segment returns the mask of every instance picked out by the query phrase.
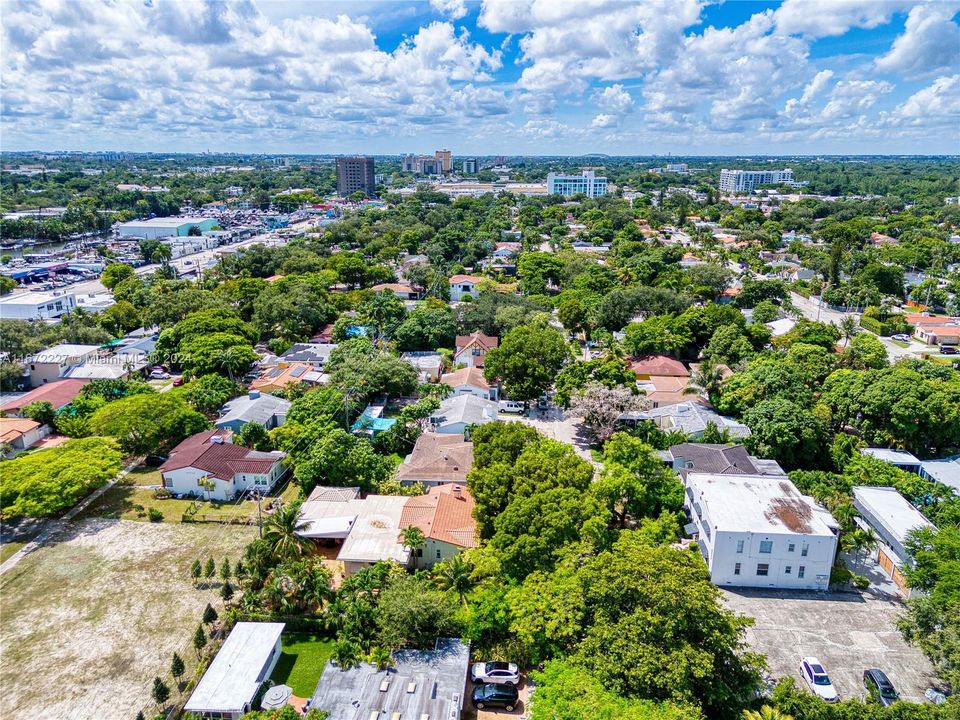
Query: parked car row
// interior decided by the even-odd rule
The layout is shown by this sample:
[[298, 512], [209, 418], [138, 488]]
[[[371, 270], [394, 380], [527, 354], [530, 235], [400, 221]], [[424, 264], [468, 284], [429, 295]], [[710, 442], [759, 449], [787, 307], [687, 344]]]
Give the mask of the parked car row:
[[519, 666], [514, 663], [496, 661], [477, 662], [471, 667], [470, 678], [475, 685], [471, 698], [472, 703], [476, 709], [495, 708], [502, 708], [509, 712], [513, 712], [519, 701], [519, 692], [517, 688], [521, 678]]
[[[801, 675], [813, 693], [827, 702], [835, 702], [839, 701], [839, 696], [827, 672], [822, 664], [816, 657], [809, 656], [801, 658], [800, 667]], [[899, 699], [899, 695], [891, 682], [883, 671], [879, 669], [874, 668], [863, 671], [863, 682], [871, 698], [883, 706], [890, 706]]]

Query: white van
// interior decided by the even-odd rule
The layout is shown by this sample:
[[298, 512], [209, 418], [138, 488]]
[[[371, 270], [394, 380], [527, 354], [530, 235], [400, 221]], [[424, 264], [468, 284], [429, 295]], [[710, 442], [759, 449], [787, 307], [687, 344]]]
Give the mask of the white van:
[[502, 400], [498, 402], [498, 408], [499, 412], [508, 413], [522, 413], [524, 409], [523, 403], [507, 400]]

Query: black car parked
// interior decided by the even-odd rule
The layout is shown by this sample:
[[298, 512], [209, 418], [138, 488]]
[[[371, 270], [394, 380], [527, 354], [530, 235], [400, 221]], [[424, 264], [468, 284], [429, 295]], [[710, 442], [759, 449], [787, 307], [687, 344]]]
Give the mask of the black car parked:
[[878, 669], [868, 669], [864, 671], [863, 678], [864, 684], [872, 698], [884, 706], [890, 706], [899, 699], [899, 695], [885, 673]]
[[501, 707], [510, 712], [518, 705], [519, 695], [517, 688], [512, 685], [486, 684], [475, 687], [472, 694], [472, 704], [478, 709], [483, 709], [487, 707]]

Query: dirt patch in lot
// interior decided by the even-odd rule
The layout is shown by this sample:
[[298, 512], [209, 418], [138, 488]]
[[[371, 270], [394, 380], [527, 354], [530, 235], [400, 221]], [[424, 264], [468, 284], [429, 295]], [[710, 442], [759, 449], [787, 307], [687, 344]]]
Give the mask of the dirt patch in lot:
[[803, 687], [799, 672], [800, 657], [815, 656], [823, 663], [842, 699], [858, 698], [865, 694], [862, 682], [863, 670], [875, 667], [884, 670], [905, 700], [923, 702], [923, 691], [930, 686], [933, 678], [931, 665], [919, 650], [906, 644], [896, 627], [896, 619], [903, 610], [901, 603], [853, 593], [791, 593], [779, 591], [724, 589], [723, 593], [730, 610], [756, 618], [756, 624], [747, 630], [747, 640], [753, 649], [766, 655], [771, 672], [776, 678], [793, 677]]
[[236, 560], [256, 531], [252, 527], [155, 524], [113, 520], [91, 519], [67, 524], [65, 530], [0, 578], [0, 654], [4, 658], [0, 672], [0, 715], [4, 720], [77, 719], [128, 719], [150, 704], [151, 681], [155, 675], [167, 675], [172, 652], [178, 651], [189, 664], [195, 657], [189, 643], [207, 601], [221, 608], [216, 587], [201, 591], [192, 587], [188, 568], [195, 557]]

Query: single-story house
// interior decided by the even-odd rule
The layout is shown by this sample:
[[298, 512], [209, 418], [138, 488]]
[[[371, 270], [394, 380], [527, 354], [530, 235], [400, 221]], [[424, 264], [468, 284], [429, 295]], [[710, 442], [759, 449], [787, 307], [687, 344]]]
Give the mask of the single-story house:
[[684, 402], [672, 405], [625, 413], [620, 416], [617, 422], [628, 427], [634, 427], [643, 422], [653, 423], [657, 428], [666, 432], [677, 430], [684, 432], [688, 438], [694, 440], [701, 437], [709, 424], [713, 424], [721, 431], [728, 430], [732, 438], [743, 438], [751, 435], [750, 427], [733, 419], [720, 415], [708, 407], [698, 402]]
[[478, 276], [458, 274], [454, 275], [449, 278], [450, 296], [451, 301], [456, 302], [462, 301], [465, 296], [476, 297], [477, 293], [476, 286], [484, 279]]
[[714, 475], [725, 475], [729, 474], [744, 475], [786, 476], [785, 472], [775, 460], [762, 459], [749, 454], [744, 446], [700, 443], [680, 443], [656, 454], [684, 480], [689, 473], [696, 472]]
[[644, 394], [653, 408], [661, 407], [682, 402], [695, 402], [700, 401], [697, 396], [684, 393], [689, 384], [689, 377], [661, 376], [652, 376], [648, 379], [636, 382], [637, 386]]
[[195, 714], [202, 720], [238, 720], [245, 714], [255, 709], [253, 703], [263, 683], [269, 679], [282, 653], [281, 638], [285, 623], [237, 622], [191, 695], [184, 708], [187, 713]]
[[498, 338], [484, 335], [478, 331], [468, 336], [456, 336], [454, 362], [457, 365], [463, 364], [467, 367], [483, 367], [486, 354], [489, 350], [498, 347], [499, 342]]
[[425, 541], [424, 546], [413, 552], [411, 558], [415, 567], [430, 567], [439, 562], [448, 560], [463, 550], [476, 547], [476, 521], [473, 516], [475, 502], [464, 484], [451, 483], [430, 487], [425, 495], [410, 497], [404, 507], [400, 522], [401, 530], [411, 526], [419, 528], [423, 533]]
[[474, 367], [465, 367], [451, 373], [444, 374], [441, 379], [441, 383], [453, 388], [453, 395], [470, 394], [489, 400], [498, 400], [498, 389], [496, 385], [492, 385], [485, 379], [482, 369]]
[[780, 337], [790, 332], [797, 325], [796, 320], [789, 318], [782, 318], [765, 323], [771, 332], [771, 337]]
[[326, 364], [332, 351], [338, 346], [333, 343], [312, 343], [297, 343], [293, 345], [279, 357], [279, 363], [307, 363], [317, 370], [322, 370]]
[[904, 595], [909, 597], [910, 590], [902, 571], [903, 567], [913, 566], [913, 560], [906, 548], [907, 540], [912, 531], [922, 528], [934, 528], [933, 524], [901, 495], [894, 487], [855, 486], [853, 490], [854, 506], [861, 516], [857, 521], [861, 524], [873, 529], [880, 540], [876, 555], [877, 562]]
[[629, 363], [631, 370], [635, 373], [637, 380], [648, 380], [652, 377], [680, 377], [685, 378], [689, 376], [689, 372], [682, 362], [669, 356], [658, 354], [653, 354], [630, 359]]
[[323, 382], [324, 376], [310, 364], [305, 362], [295, 362], [289, 363], [284, 362], [274, 367], [266, 368], [259, 377], [250, 384], [250, 389], [257, 390], [263, 393], [271, 393], [284, 390], [287, 386], [299, 383], [317, 384]]
[[473, 462], [473, 444], [467, 441], [460, 435], [433, 433], [423, 433], [417, 440], [412, 452], [407, 456], [397, 469], [397, 478], [403, 486], [418, 483], [428, 486], [450, 483], [465, 483]]
[[446, 398], [442, 401], [440, 407], [429, 418], [435, 432], [439, 433], [463, 435], [469, 426], [485, 424], [497, 420], [498, 406], [496, 402], [488, 400], [469, 394], [465, 394]]
[[[159, 468], [166, 489], [178, 496], [193, 496], [222, 501], [231, 500], [239, 493], [251, 490], [267, 493], [285, 473], [285, 467], [282, 462], [286, 454], [278, 451], [266, 452], [255, 451], [229, 442], [231, 434], [229, 430], [215, 429], [196, 434], [185, 439], [172, 450], [167, 460]], [[204, 480], [213, 484], [206, 488], [200, 484]]]
[[[29, 419], [12, 417], [0, 417], [0, 445], [9, 446], [14, 452], [28, 449], [41, 440], [44, 435], [49, 433], [49, 428]], [[46, 434], [43, 429], [47, 428]]]
[[33, 387], [37, 387], [50, 383], [67, 376], [71, 368], [81, 364], [88, 360], [101, 354], [101, 349], [99, 345], [87, 345], [62, 343], [51, 347], [28, 358], [25, 364], [30, 376], [30, 382]]
[[404, 283], [384, 283], [376, 285], [371, 288], [375, 293], [389, 292], [393, 293], [397, 298], [404, 301], [415, 300], [419, 299], [420, 293], [413, 288], [410, 284]]
[[8, 416], [21, 414], [23, 408], [35, 402], [49, 402], [55, 411], [60, 409], [71, 403], [88, 381], [84, 379], [61, 379], [50, 382], [23, 394], [18, 395], [2, 402], [0, 406], [0, 412]]
[[869, 447], [860, 449], [861, 454], [887, 463], [907, 472], [916, 473], [920, 473], [921, 462], [916, 456], [911, 453], [901, 450], [885, 448], [873, 448]]
[[402, 353], [400, 357], [407, 362], [414, 366], [418, 371], [420, 383], [430, 383], [439, 381], [443, 365], [443, 357], [439, 352], [431, 351], [414, 351]]
[[362, 662], [345, 669], [332, 660], [327, 662], [311, 700], [311, 707], [327, 712], [329, 720], [408, 720], [448, 720], [460, 718], [465, 700], [465, 686], [470, 660], [470, 645], [457, 638], [437, 638], [434, 650], [401, 649], [393, 652], [391, 668], [385, 673], [372, 663]]
[[915, 326], [914, 336], [928, 345], [953, 346], [960, 344], [960, 323], [953, 321], [945, 321], [932, 319], [922, 321]]
[[220, 410], [220, 417], [215, 424], [217, 428], [239, 431], [243, 425], [252, 422], [262, 425], [265, 429], [270, 430], [283, 425], [292, 402], [279, 397], [262, 393], [258, 390], [250, 390], [247, 394], [233, 399], [226, 403]]

